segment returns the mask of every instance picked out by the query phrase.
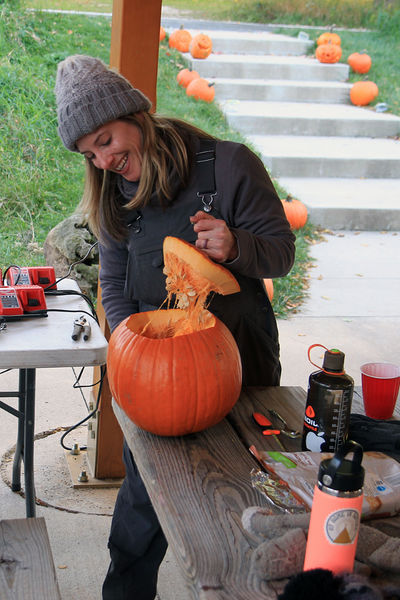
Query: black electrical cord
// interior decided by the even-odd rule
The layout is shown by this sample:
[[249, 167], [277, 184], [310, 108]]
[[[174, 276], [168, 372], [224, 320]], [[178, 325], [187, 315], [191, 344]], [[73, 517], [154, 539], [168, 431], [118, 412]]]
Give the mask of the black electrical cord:
[[98, 244], [97, 240], [89, 249], [85, 256], [81, 259], [71, 264], [70, 266], [67, 274], [59, 279], [54, 283], [44, 288], [45, 294], [49, 289], [50, 291], [52, 287], [57, 284], [61, 281], [67, 278], [68, 278], [72, 271], [73, 267], [85, 261], [94, 247]]
[[[99, 385], [97, 397], [96, 405], [93, 411], [83, 419], [68, 429], [61, 437], [60, 442], [61, 446], [66, 450], [71, 451], [71, 449], [64, 445], [64, 440], [67, 435], [74, 430], [91, 418], [96, 414], [100, 401], [102, 389], [103, 384], [106, 372], [106, 365], [100, 366], [101, 375], [100, 380], [92, 386]], [[82, 447], [83, 450], [87, 449], [86, 447]], [[91, 386], [84, 386], [87, 387], [93, 387]], [[75, 386], [77, 382], [73, 385]], [[82, 371], [80, 375], [81, 377]]]
[[12, 285], [17, 285], [21, 275], [21, 269], [19, 266], [15, 265], [9, 265], [3, 274], [3, 282], [5, 279], [6, 275], [11, 268], [15, 268], [18, 269], [18, 274], [16, 279]]

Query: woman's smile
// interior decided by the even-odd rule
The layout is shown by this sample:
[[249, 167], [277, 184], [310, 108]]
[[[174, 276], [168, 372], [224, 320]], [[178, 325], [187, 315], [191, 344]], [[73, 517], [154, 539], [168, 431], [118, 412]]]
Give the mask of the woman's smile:
[[120, 174], [129, 181], [139, 181], [142, 167], [142, 149], [141, 131], [137, 125], [126, 120], [117, 119], [109, 122], [101, 126], [94, 132], [81, 137], [76, 143], [80, 153], [86, 156], [93, 164], [98, 169], [110, 171]]

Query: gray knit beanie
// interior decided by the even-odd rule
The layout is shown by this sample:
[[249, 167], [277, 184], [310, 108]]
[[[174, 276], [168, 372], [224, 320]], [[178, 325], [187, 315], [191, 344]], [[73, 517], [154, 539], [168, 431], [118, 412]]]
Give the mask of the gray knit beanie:
[[61, 139], [66, 148], [71, 151], [79, 152], [75, 142], [84, 135], [94, 132], [101, 125], [125, 115], [140, 111], [149, 111], [151, 107], [151, 102], [143, 93], [133, 87], [128, 80], [106, 66], [101, 60], [86, 55], [76, 55], [68, 57], [58, 65], [55, 90], [57, 104], [58, 130]]

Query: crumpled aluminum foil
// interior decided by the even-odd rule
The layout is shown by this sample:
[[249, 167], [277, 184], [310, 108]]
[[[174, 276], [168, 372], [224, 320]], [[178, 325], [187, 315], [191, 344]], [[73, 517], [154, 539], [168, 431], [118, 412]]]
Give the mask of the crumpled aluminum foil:
[[275, 510], [272, 512], [277, 513], [296, 514], [309, 512], [309, 509], [299, 500], [294, 496], [287, 484], [274, 474], [265, 472], [254, 468], [251, 472], [251, 481], [253, 486], [265, 496]]

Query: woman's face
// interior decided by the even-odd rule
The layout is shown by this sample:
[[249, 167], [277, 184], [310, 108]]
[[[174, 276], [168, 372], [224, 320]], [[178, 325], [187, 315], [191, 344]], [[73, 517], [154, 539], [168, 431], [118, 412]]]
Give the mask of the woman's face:
[[135, 182], [140, 179], [142, 165], [141, 138], [141, 132], [139, 128], [136, 124], [120, 120], [113, 120], [97, 128], [95, 132], [86, 135], [82, 137], [76, 142], [79, 152], [87, 157], [93, 164], [96, 168], [114, 172], [119, 174], [129, 181]]

